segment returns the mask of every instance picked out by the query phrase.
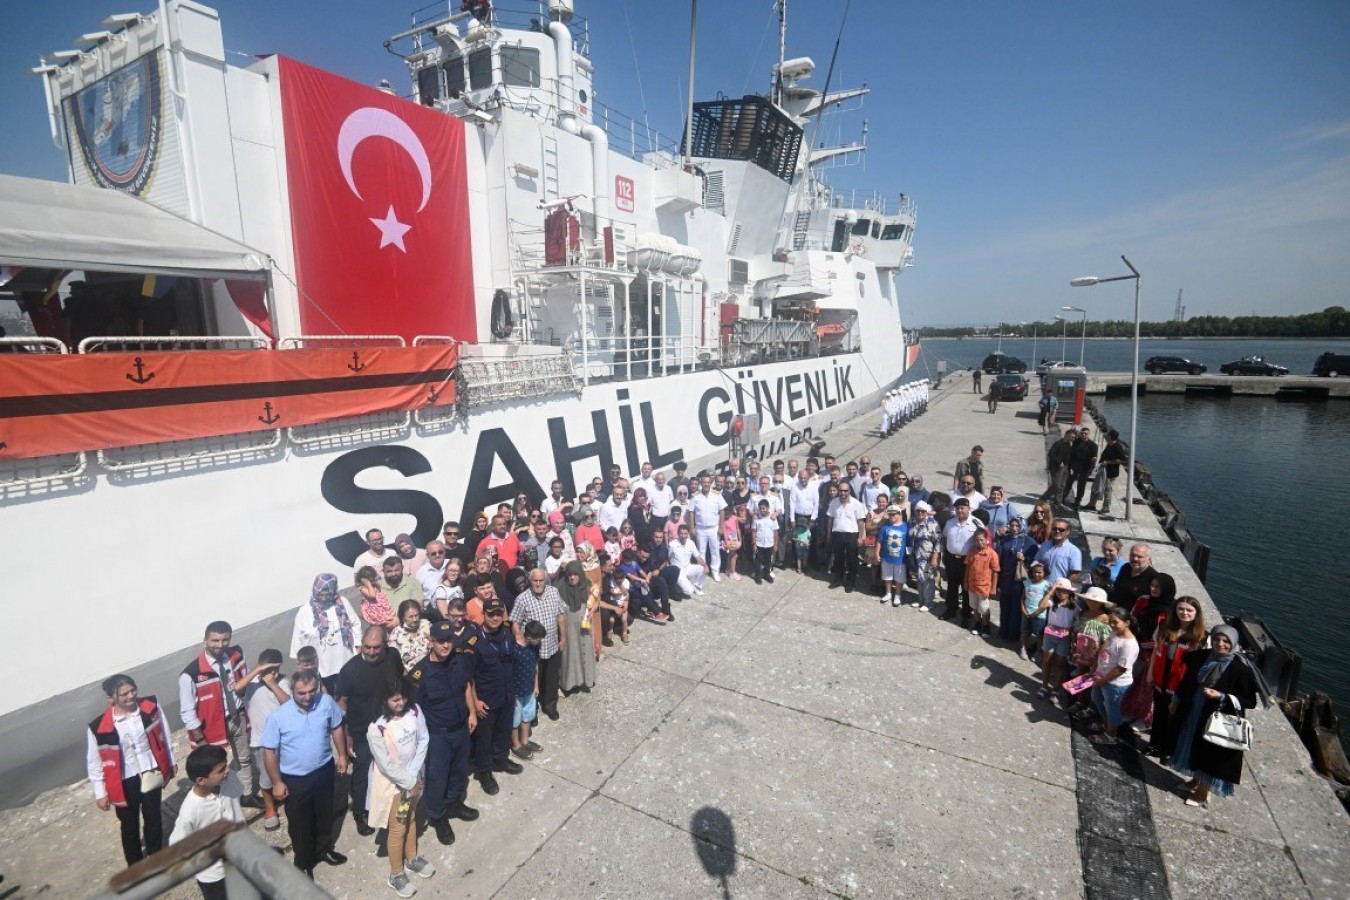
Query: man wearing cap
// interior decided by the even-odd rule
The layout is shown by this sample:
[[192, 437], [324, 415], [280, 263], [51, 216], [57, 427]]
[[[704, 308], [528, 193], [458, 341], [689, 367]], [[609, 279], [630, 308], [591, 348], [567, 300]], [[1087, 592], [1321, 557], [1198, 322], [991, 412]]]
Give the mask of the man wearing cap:
[[917, 608], [932, 606], [935, 601], [937, 576], [941, 559], [942, 535], [933, 513], [933, 508], [925, 501], [920, 500], [912, 505], [914, 519], [909, 528], [909, 563], [915, 573], [917, 598], [912, 605]]
[[493, 773], [521, 774], [524, 767], [510, 759], [511, 739], [513, 727], [514, 699], [511, 695], [513, 653], [516, 643], [511, 629], [504, 627], [506, 608], [501, 599], [493, 598], [484, 602], [484, 621], [477, 644], [473, 689], [477, 725], [472, 735], [472, 765], [475, 777], [486, 794], [495, 795], [500, 790]]
[[980, 524], [971, 514], [971, 504], [966, 497], [957, 497], [953, 503], [953, 515], [943, 529], [943, 554], [944, 574], [946, 579], [944, 621], [955, 617], [958, 607], [963, 611], [963, 618], [969, 618], [969, 595], [965, 586], [966, 574], [965, 558], [974, 545], [974, 536]]
[[[469, 775], [471, 723], [476, 728], [476, 711], [472, 705], [473, 654], [471, 649], [460, 652], [455, 643], [455, 626], [447, 619], [431, 625], [429, 655], [414, 666], [408, 677], [413, 698], [426, 717], [429, 735], [424, 798], [428, 820], [441, 843], [448, 846], [456, 840], [449, 820], [451, 816], [466, 821], [477, 819], [478, 812], [465, 805]], [[464, 662], [457, 664], [458, 656], [464, 657]]]
[[1050, 540], [1042, 543], [1034, 560], [1044, 563], [1047, 568], [1047, 578], [1052, 581], [1062, 578], [1076, 579], [1083, 570], [1083, 556], [1081, 550], [1069, 540], [1070, 526], [1066, 519], [1058, 518], [1051, 523]]

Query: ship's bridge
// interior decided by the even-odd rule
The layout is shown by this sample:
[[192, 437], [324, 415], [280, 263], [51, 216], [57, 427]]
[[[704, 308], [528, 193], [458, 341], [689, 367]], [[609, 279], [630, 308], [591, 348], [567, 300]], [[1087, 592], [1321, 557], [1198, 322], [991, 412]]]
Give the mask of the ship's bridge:
[[887, 196], [877, 192], [841, 191], [826, 190], [819, 193], [796, 214], [792, 238], [793, 250], [812, 249], [854, 253], [863, 256], [879, 269], [903, 269], [912, 259], [912, 241], [916, 218], [916, 207], [909, 195]]

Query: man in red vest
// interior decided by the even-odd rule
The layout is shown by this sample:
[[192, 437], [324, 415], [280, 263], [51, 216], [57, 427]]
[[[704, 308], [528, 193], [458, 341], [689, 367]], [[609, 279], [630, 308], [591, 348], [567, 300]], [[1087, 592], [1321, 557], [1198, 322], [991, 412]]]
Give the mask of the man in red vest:
[[[104, 681], [103, 688], [109, 699], [109, 706], [88, 725], [87, 769], [98, 808], [102, 810], [115, 809], [121, 828], [121, 837], [125, 861], [130, 865], [161, 849], [163, 838], [161, 803], [163, 784], [170, 783], [176, 772], [176, 765], [163, 714], [154, 697], [139, 698], [135, 682], [127, 675], [117, 674]], [[140, 827], [142, 816], [145, 824], [143, 845]]]
[[233, 767], [237, 772], [245, 795], [240, 805], [250, 808], [262, 808], [262, 803], [256, 792], [256, 780], [251, 761], [249, 722], [243, 697], [247, 684], [263, 670], [247, 671], [242, 650], [237, 646], [231, 646], [232, 629], [228, 622], [214, 621], [206, 627], [203, 652], [184, 668], [179, 678], [180, 712], [192, 748], [208, 744], [230, 748]]

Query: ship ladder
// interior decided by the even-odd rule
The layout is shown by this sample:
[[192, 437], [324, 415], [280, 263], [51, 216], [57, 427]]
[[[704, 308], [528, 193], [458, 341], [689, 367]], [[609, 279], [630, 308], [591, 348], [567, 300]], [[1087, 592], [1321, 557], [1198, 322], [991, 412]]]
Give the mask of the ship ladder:
[[552, 131], [544, 132], [542, 144], [542, 161], [544, 196], [545, 200], [555, 199], [559, 197], [559, 153], [557, 136]]

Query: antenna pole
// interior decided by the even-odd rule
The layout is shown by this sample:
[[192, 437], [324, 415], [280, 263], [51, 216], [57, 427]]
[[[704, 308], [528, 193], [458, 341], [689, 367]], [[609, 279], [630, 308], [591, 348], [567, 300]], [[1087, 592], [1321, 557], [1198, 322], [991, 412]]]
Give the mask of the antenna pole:
[[697, 0], [691, 0], [691, 16], [689, 62], [689, 91], [683, 165], [687, 168], [691, 165], [694, 98], [695, 84], [695, 61], [697, 17]]
[[779, 46], [778, 65], [774, 85], [773, 100], [775, 104], [781, 107], [783, 100], [783, 75], [782, 71], [785, 60], [786, 42], [787, 0], [778, 0], [779, 17], [780, 21], [779, 34]]

